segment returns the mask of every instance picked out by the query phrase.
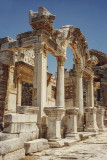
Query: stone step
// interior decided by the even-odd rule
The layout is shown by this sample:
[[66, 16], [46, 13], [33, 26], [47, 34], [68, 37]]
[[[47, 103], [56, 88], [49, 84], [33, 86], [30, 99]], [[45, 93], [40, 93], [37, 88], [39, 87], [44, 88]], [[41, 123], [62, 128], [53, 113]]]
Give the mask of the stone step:
[[15, 151], [19, 149], [22, 149], [24, 147], [24, 143], [21, 138], [16, 138], [12, 139], [3, 141], [0, 141], [0, 155], [4, 155], [11, 152]]
[[23, 133], [16, 134], [8, 133], [0, 133], [0, 141], [3, 141], [15, 138], [22, 138], [22, 139], [24, 142], [29, 141], [36, 139], [38, 139], [39, 135], [39, 130], [38, 128], [37, 132], [33, 132]]
[[39, 139], [35, 140], [27, 142], [24, 143], [25, 152], [26, 154], [38, 152], [42, 151], [46, 149], [49, 149], [48, 140], [44, 139]]
[[6, 155], [2, 155], [0, 156], [0, 160], [22, 160], [20, 159], [25, 158], [25, 149], [23, 148], [18, 150], [17, 150], [13, 152], [7, 153]]
[[9, 114], [5, 114], [4, 117], [4, 123], [8, 123], [6, 122], [11, 123], [22, 123], [20, 122], [25, 123], [27, 123], [25, 122], [30, 123], [36, 123], [37, 121], [37, 114], [23, 114], [11, 113], [7, 113]]
[[50, 148], [60, 148], [64, 147], [64, 141], [61, 139], [49, 139], [48, 145], [49, 143]]
[[36, 123], [11, 123], [7, 126], [9, 127], [4, 128], [3, 132], [6, 133], [22, 133], [33, 132], [37, 132], [38, 131], [38, 127], [37, 127]]
[[14, 134], [4, 133], [0, 133], [0, 141], [3, 141], [15, 138], [18, 138], [18, 134]]

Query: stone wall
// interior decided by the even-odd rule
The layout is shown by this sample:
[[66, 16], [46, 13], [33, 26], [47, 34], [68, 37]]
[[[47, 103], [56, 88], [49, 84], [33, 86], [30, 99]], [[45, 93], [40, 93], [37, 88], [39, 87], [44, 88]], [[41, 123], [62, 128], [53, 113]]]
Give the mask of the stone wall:
[[3, 120], [4, 111], [6, 108], [5, 109], [6, 103], [6, 99], [7, 87], [8, 73], [8, 66], [4, 65], [5, 64], [0, 64], [0, 130], [2, 128], [2, 124]]
[[33, 85], [25, 82], [22, 82], [22, 98], [21, 105], [24, 106], [32, 106], [32, 96], [33, 92], [32, 94], [33, 90]]
[[94, 72], [96, 77], [95, 80], [95, 84], [99, 82], [101, 84], [97, 87], [97, 91], [99, 89], [100, 92], [99, 95], [97, 93], [97, 102], [99, 99], [99, 104], [102, 106], [106, 106], [107, 108], [107, 100], [106, 96], [107, 90], [107, 64], [106, 64], [102, 66], [97, 66], [94, 68]]

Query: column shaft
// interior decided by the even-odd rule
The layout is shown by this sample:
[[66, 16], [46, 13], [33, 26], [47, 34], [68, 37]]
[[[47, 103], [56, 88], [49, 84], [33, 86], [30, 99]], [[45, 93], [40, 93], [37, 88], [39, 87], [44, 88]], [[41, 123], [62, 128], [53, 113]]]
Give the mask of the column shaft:
[[93, 109], [94, 105], [94, 95], [93, 82], [93, 78], [92, 78], [88, 81], [88, 85], [87, 98], [87, 107], [92, 107]]
[[82, 73], [77, 73], [77, 78], [76, 76], [77, 80], [76, 93], [76, 105], [78, 109], [79, 107], [79, 115], [83, 116], [84, 113], [83, 108], [83, 84]]
[[83, 75], [81, 70], [77, 70], [76, 75], [77, 73], [76, 81], [77, 79], [76, 90], [76, 107], [79, 108], [78, 117], [78, 127], [77, 125], [78, 131], [83, 131], [84, 121], [84, 116], [83, 101]]
[[13, 66], [9, 66], [8, 80], [7, 91], [7, 96], [8, 106], [8, 110], [12, 112], [16, 112], [16, 95], [17, 93], [14, 82], [14, 64]]
[[46, 53], [45, 53], [41, 50], [36, 50], [35, 55], [35, 61], [34, 72], [33, 85], [34, 87], [37, 91], [37, 97], [36, 95], [37, 99], [35, 101], [35, 106], [38, 107], [39, 107], [38, 118], [38, 124], [41, 125], [42, 123], [42, 118], [44, 114], [43, 110], [46, 105], [46, 96], [47, 80], [47, 57]]
[[64, 65], [65, 59], [62, 57], [58, 57], [57, 60], [57, 85], [56, 100], [56, 106], [59, 106], [64, 107]]
[[20, 78], [18, 78], [18, 80], [17, 84], [18, 82], [17, 87], [17, 106], [21, 106], [21, 101], [22, 89], [22, 82]]

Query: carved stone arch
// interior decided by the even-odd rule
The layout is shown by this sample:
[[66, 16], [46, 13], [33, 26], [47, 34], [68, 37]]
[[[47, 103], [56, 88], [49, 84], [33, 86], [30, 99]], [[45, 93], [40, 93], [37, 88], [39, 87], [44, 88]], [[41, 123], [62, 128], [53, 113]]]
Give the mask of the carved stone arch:
[[84, 36], [82, 33], [79, 28], [74, 28], [76, 27], [72, 26], [66, 25], [68, 26], [65, 26], [60, 29], [59, 30], [60, 33], [58, 34], [57, 38], [57, 42], [61, 44], [60, 45], [65, 49], [65, 55], [66, 53], [66, 49], [68, 45], [72, 51], [72, 52], [74, 56], [75, 65], [76, 64], [82, 65], [82, 67], [85, 66], [85, 60], [87, 55], [86, 54], [86, 53], [88, 46]]

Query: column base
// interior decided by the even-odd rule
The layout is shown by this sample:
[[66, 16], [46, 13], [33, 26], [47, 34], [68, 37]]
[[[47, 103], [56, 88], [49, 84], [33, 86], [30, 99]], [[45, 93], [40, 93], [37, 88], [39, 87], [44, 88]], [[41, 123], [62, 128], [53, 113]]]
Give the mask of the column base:
[[99, 127], [99, 132], [104, 132], [106, 130], [105, 127]]
[[71, 134], [66, 134], [66, 139], [73, 140], [80, 141], [80, 138], [79, 133], [73, 133]]
[[85, 130], [83, 131], [88, 132], [98, 132], [98, 128], [94, 129], [96, 128], [85, 128]]
[[62, 139], [50, 139], [49, 138], [48, 143], [51, 148], [62, 148], [64, 145], [64, 141], [63, 143]]

